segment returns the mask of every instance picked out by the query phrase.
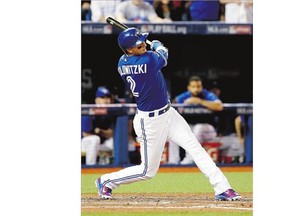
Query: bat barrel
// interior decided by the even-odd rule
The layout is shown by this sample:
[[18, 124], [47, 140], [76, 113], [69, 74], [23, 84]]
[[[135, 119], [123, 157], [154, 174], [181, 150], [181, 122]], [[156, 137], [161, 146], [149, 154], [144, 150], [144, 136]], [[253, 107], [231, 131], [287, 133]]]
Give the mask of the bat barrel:
[[[128, 26], [122, 23], [121, 23], [113, 18], [111, 17], [107, 17], [106, 22], [111, 25], [119, 29], [124, 30], [130, 27], [128, 27]], [[151, 45], [151, 41], [150, 40], [146, 40], [146, 43], [149, 45]]]
[[113, 26], [122, 30], [124, 30], [130, 27], [128, 27], [128, 26], [122, 23], [121, 23], [113, 18], [112, 17], [108, 17], [106, 20], [107, 23]]

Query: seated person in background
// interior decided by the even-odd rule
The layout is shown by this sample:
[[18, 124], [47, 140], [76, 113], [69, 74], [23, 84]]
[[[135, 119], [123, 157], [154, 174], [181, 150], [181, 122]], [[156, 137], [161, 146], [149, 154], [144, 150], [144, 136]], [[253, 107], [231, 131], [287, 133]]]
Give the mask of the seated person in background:
[[219, 147], [221, 162], [224, 163], [235, 163], [233, 162], [239, 163], [243, 163], [244, 161], [245, 148], [244, 139], [244, 127], [242, 118], [244, 118], [244, 116], [242, 115], [238, 115], [234, 120], [234, 124], [236, 133], [231, 133], [225, 136], [220, 136], [218, 137], [218, 141], [222, 144], [220, 148]]
[[[180, 95], [176, 96], [174, 102], [177, 103], [181, 103], [189, 105], [195, 105], [204, 107], [212, 111], [223, 111], [223, 106], [222, 101], [213, 93], [203, 88], [202, 79], [198, 76], [192, 76], [189, 80], [186, 92], [180, 94]], [[206, 122], [201, 122], [194, 125], [190, 125], [192, 130], [199, 142], [210, 142], [215, 140], [217, 134], [216, 130], [213, 125], [209, 124]], [[174, 143], [169, 142], [169, 158], [168, 163], [174, 164], [178, 164], [180, 159], [179, 148]], [[186, 155], [180, 164], [190, 164], [194, 162], [192, 158], [187, 152]]]
[[183, 15], [184, 17], [185, 11], [185, 2], [183, 1], [164, 0], [163, 0], [154, 0], [153, 5], [158, 16], [162, 18], [165, 18], [169, 20], [176, 21], [180, 21], [184, 20]]
[[219, 150], [221, 161], [219, 162], [226, 163], [235, 163], [233, 162], [239, 163], [243, 163], [244, 161], [244, 145], [238, 138], [236, 134], [234, 133], [230, 133], [232, 134], [217, 137], [219, 143], [220, 141], [221, 145], [219, 148]]
[[235, 126], [236, 134], [238, 138], [240, 143], [244, 145], [244, 139], [243, 130], [241, 116], [237, 116], [235, 119]]
[[[112, 151], [114, 147], [113, 144], [113, 136], [114, 120], [112, 117], [105, 115], [96, 115], [92, 117], [92, 124], [93, 126], [91, 131], [83, 131], [81, 143], [81, 151], [86, 154], [86, 165], [97, 165], [97, 157], [100, 150], [105, 151]], [[109, 90], [105, 87], [102, 86], [97, 89], [96, 93], [95, 104], [111, 104], [111, 95]]]
[[244, 23], [253, 22], [253, 0], [220, 0], [220, 3], [224, 5], [225, 7], [224, 18], [225, 22], [238, 23]]
[[151, 4], [142, 0], [128, 0], [122, 2], [117, 5], [115, 12], [115, 18], [120, 22], [128, 22], [126, 21], [141, 22], [145, 21], [152, 22], [171, 22], [171, 20], [169, 19], [163, 19], [159, 17], [155, 11], [155, 10]]
[[153, 6], [155, 10], [155, 11], [159, 17], [164, 18], [171, 20], [171, 12], [173, 5], [170, 3], [173, 3], [169, 0], [154, 0], [153, 5]]
[[213, 111], [222, 111], [223, 109], [223, 104], [222, 102], [215, 94], [208, 90], [203, 88], [202, 81], [202, 79], [198, 76], [194, 76], [190, 77], [189, 82], [187, 87], [187, 91], [175, 97], [175, 102], [177, 103], [181, 103], [193, 105], [199, 105], [207, 108]]
[[91, 15], [92, 15], [90, 7], [91, 1], [81, 1], [81, 19], [82, 21], [86, 21], [91, 20]]
[[106, 18], [110, 16], [110, 17], [114, 17], [115, 16], [115, 12], [116, 6], [123, 0], [108, 0], [110, 1], [104, 0], [92, 0], [91, 2], [91, 6], [90, 6], [92, 14], [92, 21], [95, 22], [106, 22]]
[[190, 0], [190, 6], [189, 6], [191, 21], [219, 21], [220, 19], [220, 4], [219, 0], [208, 1], [206, 0]]

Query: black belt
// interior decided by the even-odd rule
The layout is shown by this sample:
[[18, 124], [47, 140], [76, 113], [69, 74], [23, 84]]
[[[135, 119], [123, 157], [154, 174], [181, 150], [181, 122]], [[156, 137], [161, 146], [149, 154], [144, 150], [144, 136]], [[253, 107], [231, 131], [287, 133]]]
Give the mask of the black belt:
[[[158, 115], [160, 115], [167, 112], [170, 108], [170, 102], [166, 107], [161, 110], [158, 111]], [[155, 116], [155, 112], [151, 112], [147, 115], [150, 117], [154, 117]]]

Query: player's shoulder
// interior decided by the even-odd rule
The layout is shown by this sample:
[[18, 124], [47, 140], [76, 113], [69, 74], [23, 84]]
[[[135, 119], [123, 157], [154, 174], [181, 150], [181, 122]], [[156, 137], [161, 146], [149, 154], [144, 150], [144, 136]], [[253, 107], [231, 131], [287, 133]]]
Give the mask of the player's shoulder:
[[202, 92], [203, 97], [204, 95], [204, 99], [213, 101], [216, 100], [220, 100], [217, 95], [213, 93], [213, 92], [206, 89], [203, 89]]
[[214, 93], [208, 90], [203, 88], [202, 90], [202, 94], [205, 95], [215, 95], [216, 96]]
[[127, 63], [129, 60], [129, 56], [128, 56], [125, 54], [124, 54], [119, 58], [118, 65], [119, 65]]

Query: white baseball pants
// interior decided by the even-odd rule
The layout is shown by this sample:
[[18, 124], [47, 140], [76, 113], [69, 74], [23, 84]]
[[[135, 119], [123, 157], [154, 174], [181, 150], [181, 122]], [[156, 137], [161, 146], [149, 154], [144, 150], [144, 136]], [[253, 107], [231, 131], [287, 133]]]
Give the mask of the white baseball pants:
[[155, 176], [159, 168], [161, 158], [164, 146], [167, 140], [173, 142], [185, 149], [188, 153], [192, 155], [195, 162], [198, 167], [208, 179], [214, 189], [216, 195], [217, 195], [225, 191], [231, 187], [227, 179], [222, 172], [216, 165], [198, 141], [197, 141], [188, 124], [182, 116], [172, 107], [167, 112], [161, 115], [157, 115], [159, 110], [155, 111], [155, 117], [149, 117], [149, 112], [143, 112], [138, 110], [138, 112], [135, 116], [133, 122], [134, 128], [140, 142], [141, 164], [122, 169], [122, 170], [101, 176], [102, 184], [112, 189], [124, 184], [136, 182], [142, 180], [149, 179]]

